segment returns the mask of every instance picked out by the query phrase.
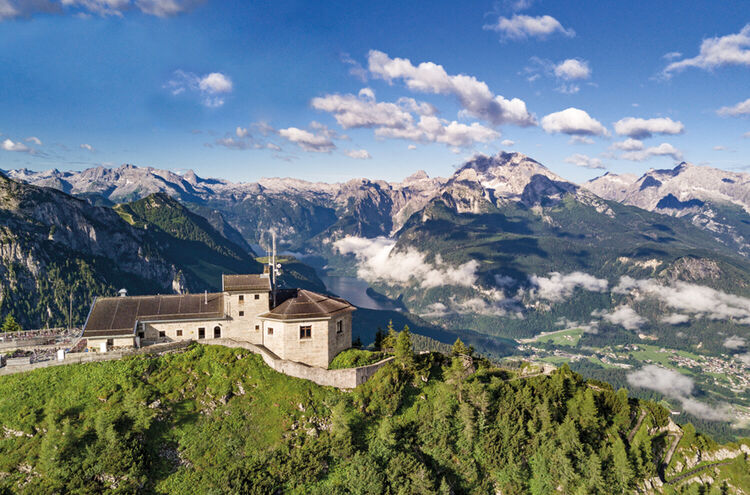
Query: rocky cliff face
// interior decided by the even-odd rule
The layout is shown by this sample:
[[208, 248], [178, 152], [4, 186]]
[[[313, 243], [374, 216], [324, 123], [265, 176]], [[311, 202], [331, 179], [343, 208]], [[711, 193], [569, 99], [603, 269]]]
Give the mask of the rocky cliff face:
[[712, 233], [717, 240], [733, 247], [746, 256], [750, 254], [750, 174], [726, 171], [713, 168], [682, 163], [673, 169], [649, 171], [640, 177], [630, 174], [619, 175], [609, 173], [591, 180], [582, 186], [601, 197], [660, 213], [689, 219], [693, 224]]
[[81, 324], [91, 299], [96, 295], [113, 294], [122, 287], [145, 292], [177, 292], [185, 290], [187, 282], [180, 269], [163, 256], [158, 245], [150, 238], [149, 232], [131, 227], [109, 208], [96, 207], [56, 190], [22, 184], [0, 175], [0, 310], [3, 314], [12, 313], [27, 327], [61, 324], [67, 320], [69, 297], [72, 292], [74, 300], [74, 322]]

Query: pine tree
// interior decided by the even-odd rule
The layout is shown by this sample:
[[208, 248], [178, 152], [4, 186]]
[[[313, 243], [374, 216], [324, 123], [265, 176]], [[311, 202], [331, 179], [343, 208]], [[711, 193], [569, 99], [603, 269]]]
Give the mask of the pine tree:
[[5, 319], [1, 329], [2, 331], [7, 333], [10, 332], [15, 332], [23, 330], [20, 325], [19, 325], [11, 314], [8, 314]]
[[394, 351], [397, 361], [406, 369], [413, 369], [414, 365], [414, 356], [410, 334], [408, 326], [405, 326], [403, 330], [397, 334]]
[[390, 353], [394, 352], [396, 344], [398, 334], [394, 329], [392, 320], [389, 321], [387, 328], [387, 335], [382, 339], [381, 344], [381, 350]]

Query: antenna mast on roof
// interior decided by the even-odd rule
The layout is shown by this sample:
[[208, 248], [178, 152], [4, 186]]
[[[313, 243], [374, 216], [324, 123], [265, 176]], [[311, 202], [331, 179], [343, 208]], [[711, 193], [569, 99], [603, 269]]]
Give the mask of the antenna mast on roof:
[[276, 308], [276, 237], [275, 230], [271, 230], [272, 238], [272, 255], [269, 259], [270, 268], [269, 273], [271, 278], [272, 294], [273, 307]]

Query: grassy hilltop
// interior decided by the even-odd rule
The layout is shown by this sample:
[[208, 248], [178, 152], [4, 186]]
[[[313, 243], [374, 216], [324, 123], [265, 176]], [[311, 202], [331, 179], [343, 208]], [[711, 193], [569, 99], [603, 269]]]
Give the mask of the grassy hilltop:
[[[565, 366], [549, 376], [518, 377], [514, 372], [492, 368], [482, 360], [464, 356], [449, 358], [435, 353], [404, 359], [383, 368], [366, 384], [348, 393], [275, 373], [256, 356], [243, 350], [195, 345], [183, 353], [135, 357], [104, 363], [61, 366], [0, 378], [0, 494], [111, 493], [409, 493], [553, 493], [607, 493], [632, 492], [644, 479], [657, 477], [659, 462], [673, 438], [648, 430], [668, 424], [668, 413], [657, 404], [629, 399], [624, 391], [615, 392], [604, 383], [587, 383]], [[750, 471], [744, 456], [707, 471], [715, 481], [705, 493], [733, 493], [734, 487], [750, 488]], [[699, 448], [704, 456], [720, 447], [691, 429], [674, 457], [682, 462]], [[666, 473], [667, 480], [678, 475], [673, 466]], [[697, 486], [678, 489], [697, 494]]]

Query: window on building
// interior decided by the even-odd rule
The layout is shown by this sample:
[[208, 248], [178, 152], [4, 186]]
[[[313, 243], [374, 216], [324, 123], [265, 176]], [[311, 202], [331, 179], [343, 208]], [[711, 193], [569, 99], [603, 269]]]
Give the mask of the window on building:
[[260, 329], [260, 325], [255, 325], [255, 329], [256, 331]]
[[106, 343], [107, 347], [113, 347], [114, 345], [114, 339], [107, 339]]
[[198, 339], [205, 339], [205, 328], [201, 328], [198, 328]]
[[221, 328], [218, 326], [217, 325], [214, 329], [214, 338], [221, 338]]
[[176, 335], [177, 337], [181, 337], [183, 334], [183, 330], [181, 329], [177, 329], [176, 331]]
[[166, 336], [166, 332], [164, 331], [159, 331], [158, 334], [159, 332], [159, 337], [161, 338], [165, 338]]
[[339, 334], [343, 333], [343, 320], [338, 320], [336, 323], [336, 328], [337, 334]]
[[242, 317], [244, 316], [244, 311], [239, 311], [239, 316]]
[[255, 300], [259, 300], [260, 298], [260, 294], [255, 294], [254, 298]]
[[142, 341], [145, 337], [145, 332], [141, 331], [142, 332], [138, 332], [138, 336]]
[[244, 295], [239, 295], [238, 298], [239, 304], [243, 304], [244, 302]]
[[300, 339], [309, 339], [311, 338], [311, 334], [312, 326], [308, 325], [302, 325], [304, 326], [300, 326]]
[[275, 330], [271, 327], [270, 326], [267, 330], [267, 334], [269, 335], [273, 335], [274, 331]]

